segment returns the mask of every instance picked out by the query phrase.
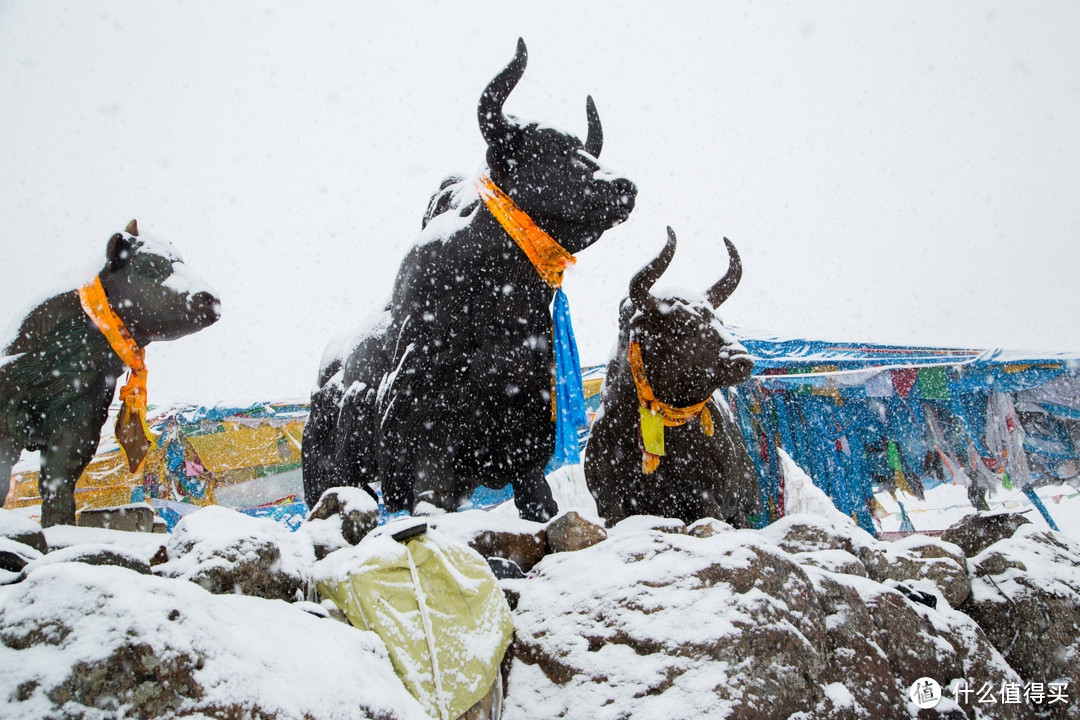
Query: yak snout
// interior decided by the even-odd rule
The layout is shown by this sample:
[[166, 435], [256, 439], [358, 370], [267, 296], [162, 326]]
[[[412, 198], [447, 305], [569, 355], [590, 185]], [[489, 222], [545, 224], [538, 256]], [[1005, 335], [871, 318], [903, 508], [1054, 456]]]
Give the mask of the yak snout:
[[626, 220], [635, 206], [637, 189], [634, 183], [627, 178], [619, 177], [613, 181], [613, 187], [616, 198], [616, 214], [621, 222]]
[[740, 378], [740, 382], [748, 379], [751, 375], [754, 365], [753, 360], [748, 356], [743, 355], [736, 358], [732, 361], [732, 372], [736, 377]]
[[205, 328], [217, 322], [221, 316], [221, 306], [220, 301], [213, 293], [206, 291], [199, 291], [187, 299], [187, 307], [190, 320], [197, 328]]

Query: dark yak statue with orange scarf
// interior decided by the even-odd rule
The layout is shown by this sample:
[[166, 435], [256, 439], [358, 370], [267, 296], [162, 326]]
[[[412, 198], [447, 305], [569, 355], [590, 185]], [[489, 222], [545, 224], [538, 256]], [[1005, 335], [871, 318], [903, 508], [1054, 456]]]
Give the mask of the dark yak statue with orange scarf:
[[75, 484], [97, 450], [99, 437], [115, 393], [117, 378], [127, 369], [133, 370], [120, 394], [123, 403], [116, 433], [133, 473], [150, 445], [145, 425], [146, 383], [143, 349], [150, 341], [177, 339], [213, 324], [220, 318], [218, 298], [185, 265], [169, 243], [140, 237], [134, 219], [123, 233], [116, 233], [107, 242], [105, 265], [95, 279], [79, 289], [58, 294], [35, 308], [23, 319], [15, 339], [2, 350], [0, 368], [0, 506], [8, 492], [11, 469], [23, 449], [40, 451], [41, 526], [76, 523]]
[[[515, 57], [487, 86], [478, 104], [479, 127], [488, 146], [486, 174], [480, 178], [449, 177], [429, 203], [421, 235], [400, 266], [390, 303], [365, 334], [324, 358], [302, 446], [306, 501], [312, 506], [329, 487], [380, 483], [387, 510], [412, 510], [422, 501], [452, 512], [481, 485], [499, 489], [511, 482], [520, 516], [542, 522], [558, 512], [543, 473], [556, 444], [552, 412], [553, 322], [549, 307], [564, 264], [631, 213], [637, 188], [628, 180], [611, 174], [597, 163], [603, 139], [600, 121], [590, 98], [587, 103], [588, 135], [584, 145], [578, 138], [542, 124], [521, 122], [503, 112], [503, 104], [526, 70], [526, 48], [520, 39]], [[502, 223], [515, 223], [518, 210], [529, 216], [521, 222], [540, 228], [515, 239]], [[554, 239], [527, 248], [536, 234]], [[557, 265], [541, 267], [549, 259]]]
[[668, 227], [668, 241], [659, 255], [634, 276], [620, 310], [620, 332], [616, 354], [608, 365], [601, 407], [586, 445], [584, 467], [587, 484], [597, 503], [598, 512], [611, 525], [632, 514], [680, 518], [688, 524], [710, 516], [743, 528], [760, 510], [760, 491], [756, 473], [730, 408], [716, 400], [715, 391], [748, 379], [754, 363], [746, 351], [723, 326], [714, 310], [729, 297], [741, 279], [742, 263], [733, 245], [725, 238], [729, 259], [729, 270], [702, 298], [656, 297], [649, 290], [671, 263], [676, 247], [675, 233]]

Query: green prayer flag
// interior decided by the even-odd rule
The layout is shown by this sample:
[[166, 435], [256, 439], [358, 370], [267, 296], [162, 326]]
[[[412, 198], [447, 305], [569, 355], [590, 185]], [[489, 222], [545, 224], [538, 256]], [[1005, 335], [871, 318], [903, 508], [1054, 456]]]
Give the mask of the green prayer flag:
[[920, 389], [921, 399], [944, 400], [949, 399], [948, 385], [947, 380], [947, 368], [943, 366], [920, 368], [918, 377]]
[[898, 472], [902, 472], [903, 470], [898, 446], [893, 440], [889, 440], [887, 450], [887, 462], [889, 469]]

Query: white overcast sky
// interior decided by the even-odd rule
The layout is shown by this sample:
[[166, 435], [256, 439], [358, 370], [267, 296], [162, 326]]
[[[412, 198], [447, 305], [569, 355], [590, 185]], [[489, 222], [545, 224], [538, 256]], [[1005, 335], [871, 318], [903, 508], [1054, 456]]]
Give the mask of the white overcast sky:
[[307, 398], [325, 343], [381, 306], [438, 181], [451, 172], [474, 172], [484, 159], [474, 106], [486, 82], [511, 58], [519, 34], [529, 44], [530, 64], [507, 111], [584, 135], [586, 93], [595, 96], [607, 137], [602, 160], [638, 184], [638, 206], [630, 219], [580, 256], [566, 283], [584, 363], [603, 363], [615, 341], [617, 305], [630, 276], [662, 246], [668, 223], [680, 234], [679, 254], [661, 284], [703, 289], [724, 271], [722, 235], [732, 238], [744, 256], [744, 281], [722, 310], [727, 322], [754, 330], [823, 339], [1054, 351], [1080, 351], [1080, 4], [1073, 2], [528, 3], [484, 2], [0, 2], [0, 326], [61, 280], [71, 287], [102, 254], [106, 239], [135, 216], [144, 230], [170, 240], [223, 298], [223, 319], [208, 331], [148, 349], [151, 402]]

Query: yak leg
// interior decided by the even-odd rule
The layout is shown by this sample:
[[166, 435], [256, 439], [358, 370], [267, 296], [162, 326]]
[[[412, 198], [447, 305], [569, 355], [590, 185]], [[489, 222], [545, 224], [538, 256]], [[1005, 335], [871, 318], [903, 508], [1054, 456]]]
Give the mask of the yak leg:
[[305, 425], [302, 446], [302, 470], [305, 500], [309, 508], [313, 508], [325, 490], [336, 485], [334, 463], [337, 438], [335, 430], [338, 413], [338, 405], [342, 397], [340, 386], [331, 382], [312, 395], [309, 417]]
[[543, 465], [539, 465], [515, 475], [512, 480], [515, 501], [521, 518], [538, 522], [546, 522], [556, 515], [559, 509], [545, 478]]
[[413, 506], [421, 502], [427, 502], [447, 512], [456, 512], [461, 503], [471, 492], [460, 497], [465, 488], [459, 488], [452, 461], [445, 452], [436, 446], [440, 444], [424, 441], [427, 445], [427, 452], [417, 453], [412, 460], [412, 484]]
[[11, 486], [11, 470], [21, 454], [21, 450], [12, 438], [0, 435], [0, 507], [3, 507]]
[[76, 437], [74, 433], [62, 431], [51, 439], [41, 456], [41, 470], [39, 482], [39, 492], [42, 499], [41, 526], [46, 527], [59, 524], [72, 525], [76, 523], [74, 492], [77, 480], [93, 458], [97, 448], [97, 434], [86, 434], [82, 437]]
[[407, 510], [411, 513], [414, 508], [413, 481], [413, 473], [411, 464], [406, 452], [397, 453], [383, 449], [382, 458], [386, 464], [379, 467], [379, 475], [383, 500], [386, 510], [391, 513]]

